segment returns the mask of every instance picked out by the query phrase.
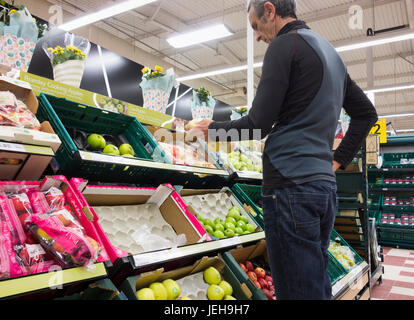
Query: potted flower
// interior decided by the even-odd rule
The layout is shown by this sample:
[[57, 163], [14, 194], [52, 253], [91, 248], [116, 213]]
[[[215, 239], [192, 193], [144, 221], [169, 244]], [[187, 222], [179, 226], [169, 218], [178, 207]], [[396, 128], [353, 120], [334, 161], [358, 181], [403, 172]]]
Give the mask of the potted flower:
[[142, 80], [140, 84], [143, 94], [143, 101], [144, 99], [143, 107], [147, 109], [153, 110], [162, 113], [166, 113], [166, 111], [171, 92], [174, 85], [175, 77], [173, 69], [169, 69], [164, 73], [164, 69], [159, 66], [155, 66], [155, 70], [152, 70], [148, 67], [144, 67], [141, 71], [143, 75]]
[[210, 92], [203, 87], [193, 91], [193, 96], [191, 108], [193, 119], [213, 119], [214, 110], [216, 103], [215, 99], [213, 99]]
[[59, 45], [51, 46], [47, 43], [43, 43], [43, 48], [50, 59], [53, 68], [54, 80], [69, 85], [76, 87], [79, 87], [82, 79], [86, 60], [91, 46], [89, 41], [81, 37], [75, 36], [74, 34], [66, 33], [63, 46]]
[[247, 106], [239, 106], [241, 107], [236, 107], [231, 110], [231, 117], [230, 115], [231, 120], [236, 120], [241, 118], [247, 115], [249, 111]]
[[4, 1], [0, 1], [1, 8], [0, 15], [0, 46], [3, 50], [0, 50], [0, 64], [6, 65], [10, 67], [24, 71], [28, 70], [34, 51], [36, 45], [39, 39], [43, 37], [48, 28], [46, 24], [44, 24], [32, 17], [27, 8], [23, 6], [14, 7], [14, 0], [10, 5]]

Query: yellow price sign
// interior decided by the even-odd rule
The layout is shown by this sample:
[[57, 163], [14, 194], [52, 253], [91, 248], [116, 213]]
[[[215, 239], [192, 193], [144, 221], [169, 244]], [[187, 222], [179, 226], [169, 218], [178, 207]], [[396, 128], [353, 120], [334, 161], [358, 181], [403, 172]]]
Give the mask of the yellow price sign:
[[370, 132], [370, 134], [376, 134], [380, 135], [380, 143], [383, 144], [387, 143], [387, 133], [386, 131], [387, 123], [386, 119], [382, 118], [383, 119], [379, 119], [375, 125], [373, 127]]

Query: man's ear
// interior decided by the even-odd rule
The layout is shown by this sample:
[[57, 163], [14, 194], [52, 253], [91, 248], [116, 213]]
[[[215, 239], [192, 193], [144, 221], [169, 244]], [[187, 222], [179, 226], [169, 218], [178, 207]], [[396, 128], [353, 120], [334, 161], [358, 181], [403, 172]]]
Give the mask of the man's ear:
[[274, 5], [270, 2], [266, 2], [264, 5], [264, 16], [265, 16], [267, 20], [274, 20], [276, 17], [276, 9]]

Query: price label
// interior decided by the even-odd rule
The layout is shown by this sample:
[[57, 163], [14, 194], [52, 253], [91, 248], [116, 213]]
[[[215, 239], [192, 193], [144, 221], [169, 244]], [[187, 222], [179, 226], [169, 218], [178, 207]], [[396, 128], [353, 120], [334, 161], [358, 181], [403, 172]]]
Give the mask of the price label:
[[9, 151], [22, 152], [26, 152], [26, 151], [23, 145], [11, 143], [8, 143], [0, 142], [0, 149]]
[[378, 134], [380, 137], [380, 143], [383, 144], [387, 143], [387, 135], [386, 131], [387, 123], [386, 119], [382, 118], [383, 119], [379, 119], [375, 125], [373, 127], [370, 132], [372, 134]]

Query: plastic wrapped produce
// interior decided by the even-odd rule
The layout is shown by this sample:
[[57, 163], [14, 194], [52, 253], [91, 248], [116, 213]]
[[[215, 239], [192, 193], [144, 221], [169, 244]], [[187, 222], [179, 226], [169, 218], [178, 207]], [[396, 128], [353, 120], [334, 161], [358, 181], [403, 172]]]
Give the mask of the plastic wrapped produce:
[[18, 109], [18, 105], [17, 100], [14, 94], [8, 91], [0, 91], [0, 125], [6, 126], [10, 126], [23, 127], [23, 125], [19, 122]]
[[72, 218], [70, 213], [65, 209], [49, 214], [40, 214], [31, 216], [28, 222], [30, 231], [36, 236], [43, 248], [47, 251], [51, 252], [62, 267], [83, 266], [91, 264], [95, 262], [99, 255], [100, 248], [97, 242], [85, 234], [82, 227]]
[[339, 243], [332, 241], [331, 241], [328, 249], [334, 256], [343, 266], [345, 269], [349, 271], [351, 269], [355, 266], [355, 255], [352, 251], [348, 246], [343, 246]]
[[27, 129], [36, 130], [40, 130], [40, 126], [41, 127], [40, 123], [36, 117], [22, 101], [18, 100], [17, 101], [17, 115], [19, 119], [19, 124], [23, 127]]

